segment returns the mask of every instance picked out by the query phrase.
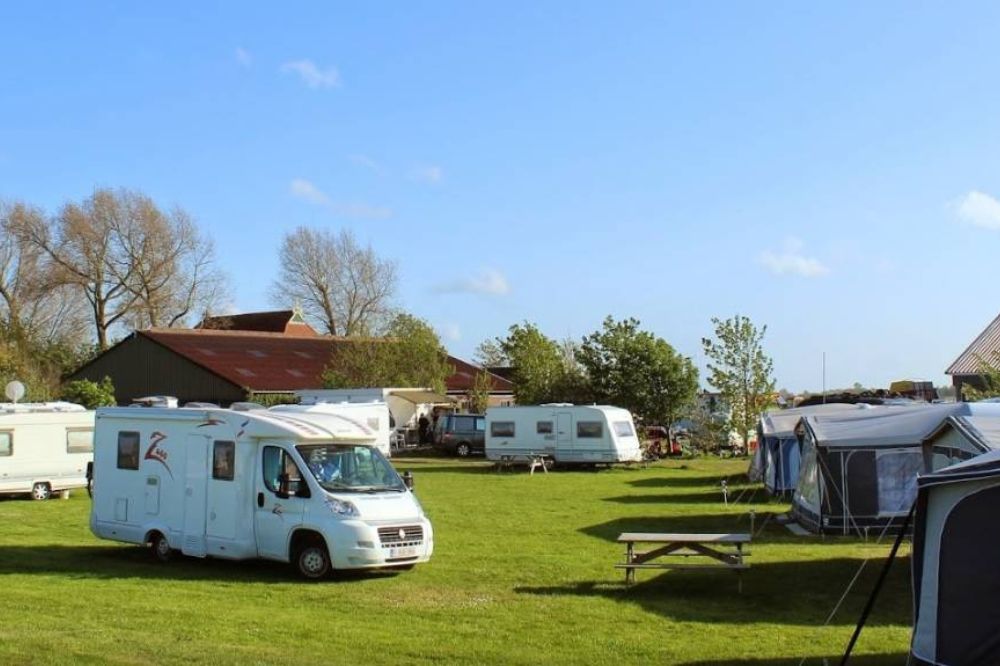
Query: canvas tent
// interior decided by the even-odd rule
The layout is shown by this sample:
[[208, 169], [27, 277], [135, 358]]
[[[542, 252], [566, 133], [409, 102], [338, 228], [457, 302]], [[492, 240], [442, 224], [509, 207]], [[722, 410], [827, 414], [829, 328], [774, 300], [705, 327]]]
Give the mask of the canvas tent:
[[[930, 473], [996, 449], [1000, 449], [1000, 416], [951, 415], [923, 441], [923, 449], [924, 471]], [[976, 402], [966, 409], [983, 411]]]
[[804, 417], [801, 422], [803, 433], [799, 479], [793, 498], [792, 514], [807, 528], [825, 532], [857, 533], [901, 522], [909, 510], [915, 495], [917, 474], [923, 469], [922, 442], [947, 417], [961, 410], [961, 405], [927, 405], [919, 407], [872, 410], [868, 413]]
[[1000, 596], [1000, 531], [992, 528], [1000, 501], [1000, 451], [993, 451], [919, 478], [912, 561], [914, 620], [910, 662], [916, 666], [991, 665], [1000, 663], [1000, 606], [996, 601]]
[[773, 411], [762, 414], [758, 422], [758, 446], [751, 462], [750, 477], [752, 481], [762, 481], [770, 494], [783, 494], [794, 490], [798, 479], [800, 458], [800, 448], [796, 428], [802, 417], [809, 415], [832, 414], [848, 412], [857, 413], [874, 407], [864, 404], [832, 403], [823, 405], [817, 405]]

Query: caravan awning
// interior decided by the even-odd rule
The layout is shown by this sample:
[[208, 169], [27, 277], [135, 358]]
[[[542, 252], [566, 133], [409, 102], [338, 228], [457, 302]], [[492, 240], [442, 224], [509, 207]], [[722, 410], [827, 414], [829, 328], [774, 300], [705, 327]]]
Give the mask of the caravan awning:
[[388, 395], [395, 396], [416, 404], [452, 404], [458, 402], [453, 398], [448, 396], [428, 389], [419, 389], [395, 388], [393, 389], [388, 389]]

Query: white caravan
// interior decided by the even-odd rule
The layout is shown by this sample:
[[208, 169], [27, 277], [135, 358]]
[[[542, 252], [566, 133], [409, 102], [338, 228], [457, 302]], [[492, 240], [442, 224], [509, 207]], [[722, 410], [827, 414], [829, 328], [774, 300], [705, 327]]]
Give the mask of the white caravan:
[[330, 570], [387, 567], [406, 568], [429, 559], [433, 550], [432, 526], [409, 487], [375, 446], [373, 435], [342, 416], [321, 413], [187, 408], [106, 408], [97, 411], [94, 459], [94, 486], [90, 528], [100, 538], [152, 546], [153, 555], [165, 562], [175, 550], [190, 556], [236, 559], [259, 558], [290, 562], [307, 578], [320, 578]]
[[52, 402], [48, 403], [0, 403], [0, 494], [30, 494], [34, 499], [45, 500], [54, 493], [87, 487], [86, 469], [93, 456], [94, 412], [72, 403]]
[[335, 414], [350, 420], [365, 430], [370, 431], [375, 438], [375, 444], [382, 454], [389, 458], [391, 454], [390, 446], [392, 431], [390, 424], [390, 412], [386, 402], [376, 400], [351, 402], [324, 399], [313, 397], [304, 397], [299, 405], [279, 405], [271, 407], [269, 411], [288, 413], [308, 413]]
[[304, 389], [295, 392], [302, 404], [331, 403], [360, 403], [385, 402], [391, 415], [390, 431], [416, 428], [420, 416], [429, 416], [434, 406], [441, 405], [453, 407], [456, 401], [449, 396], [437, 393], [428, 388], [359, 388], [355, 389]]
[[600, 463], [604, 464], [639, 461], [642, 456], [632, 416], [626, 409], [609, 406], [576, 406], [569, 404], [546, 404], [535, 406], [496, 407], [487, 409], [485, 448], [487, 459], [501, 461], [504, 457], [543, 454], [551, 456], [557, 463]]

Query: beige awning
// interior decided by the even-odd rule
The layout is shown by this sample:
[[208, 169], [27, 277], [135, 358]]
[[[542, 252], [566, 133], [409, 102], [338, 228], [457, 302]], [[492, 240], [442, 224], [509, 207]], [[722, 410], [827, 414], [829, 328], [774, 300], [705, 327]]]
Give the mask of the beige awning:
[[458, 401], [453, 398], [448, 396], [434, 391], [430, 389], [408, 388], [394, 388], [390, 389], [386, 389], [387, 395], [395, 396], [416, 404], [453, 404]]

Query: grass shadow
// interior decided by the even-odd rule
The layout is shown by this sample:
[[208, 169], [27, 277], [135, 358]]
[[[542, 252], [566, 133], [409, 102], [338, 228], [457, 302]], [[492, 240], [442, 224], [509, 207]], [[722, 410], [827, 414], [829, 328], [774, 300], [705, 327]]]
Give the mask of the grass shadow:
[[[684, 662], [677, 666], [818, 666], [839, 664], [842, 658], [842, 654], [824, 656], [810, 656], [804, 658], [800, 656], [762, 659], [729, 659], [722, 661], [711, 660]], [[908, 653], [902, 652], [893, 654], [871, 655], [852, 655], [849, 662], [853, 666], [898, 666], [907, 663]]]
[[[603, 501], [627, 504], [709, 503], [725, 506], [724, 494], [719, 490], [714, 489], [698, 493], [691, 492], [684, 493], [650, 494], [642, 495], [634, 494], [603, 498]], [[758, 489], [747, 489], [745, 493], [742, 489], [731, 489], [729, 493], [729, 505], [743, 504], [747, 505], [754, 504], [769, 503], [769, 498], [762, 488]]]
[[[660, 476], [633, 480], [627, 483], [637, 488], [656, 488], [709, 487], [719, 488], [723, 479], [732, 487], [750, 485], [746, 472], [726, 475], [672, 476]], [[657, 468], [668, 472], [681, 470], [671, 467]]]
[[[281, 584], [302, 581], [290, 564], [264, 560], [231, 560], [186, 557], [177, 552], [168, 563], [155, 562], [148, 548], [136, 546], [74, 546], [58, 545], [14, 546], [0, 545], [0, 575], [46, 575], [59, 574], [76, 579], [97, 579], [101, 580], [135, 578], [167, 580], [202, 581], [243, 583], [248, 582]], [[327, 580], [331, 582], [397, 575], [396, 571], [351, 571], [338, 573]]]
[[[626, 532], [683, 533], [748, 533], [751, 528], [748, 510], [741, 513], [684, 515], [633, 516], [620, 518], [579, 529], [583, 533], [607, 541], [616, 542], [619, 535]], [[756, 511], [754, 519], [754, 542], [758, 543], [767, 542], [776, 538], [803, 538], [795, 537], [776, 521], [777, 516], [783, 515], [784, 511]]]
[[[514, 587], [514, 593], [547, 597], [573, 597], [603, 599], [640, 606], [644, 610], [677, 622], [730, 623], [741, 617], [742, 621], [821, 627], [864, 559], [846, 558], [754, 564], [742, 573], [742, 593], [738, 593], [738, 581], [734, 572], [723, 570], [641, 570], [637, 572], [638, 583], [625, 587], [623, 570], [616, 570], [617, 581], [579, 581], [568, 585]], [[911, 619], [909, 572], [909, 556], [895, 562], [868, 622], [869, 626], [909, 626]], [[831, 624], [835, 626], [854, 626], [878, 575], [882, 560], [870, 560]]]

